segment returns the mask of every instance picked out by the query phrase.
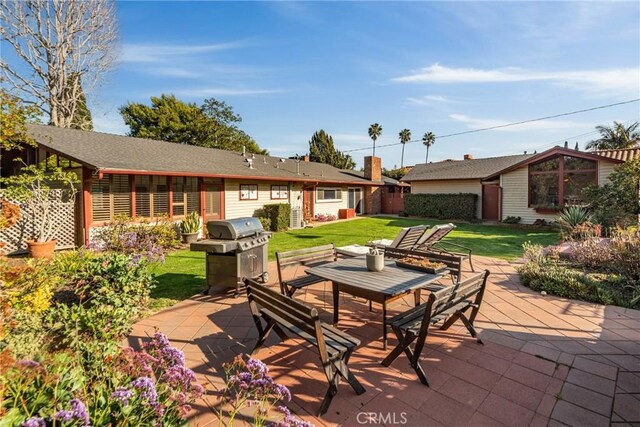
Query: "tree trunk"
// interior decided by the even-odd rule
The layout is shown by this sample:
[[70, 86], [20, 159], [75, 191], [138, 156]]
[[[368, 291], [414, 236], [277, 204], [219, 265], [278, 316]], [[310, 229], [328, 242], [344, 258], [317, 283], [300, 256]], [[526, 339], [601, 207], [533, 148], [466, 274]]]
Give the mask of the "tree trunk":
[[403, 143], [402, 146], [401, 163], [401, 168], [403, 168], [404, 152], [405, 147], [405, 143]]

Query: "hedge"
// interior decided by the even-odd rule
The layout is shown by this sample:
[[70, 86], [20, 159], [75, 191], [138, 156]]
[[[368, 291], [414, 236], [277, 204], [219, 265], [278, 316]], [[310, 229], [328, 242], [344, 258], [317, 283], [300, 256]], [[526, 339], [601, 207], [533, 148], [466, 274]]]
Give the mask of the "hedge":
[[290, 222], [291, 208], [289, 204], [270, 204], [263, 207], [264, 216], [270, 220], [271, 227], [270, 228], [271, 231], [283, 231], [289, 229]]
[[411, 216], [426, 217], [440, 219], [452, 219], [473, 220], [476, 216], [476, 210], [478, 195], [471, 193], [460, 193], [458, 194], [406, 194], [404, 200], [404, 213]]

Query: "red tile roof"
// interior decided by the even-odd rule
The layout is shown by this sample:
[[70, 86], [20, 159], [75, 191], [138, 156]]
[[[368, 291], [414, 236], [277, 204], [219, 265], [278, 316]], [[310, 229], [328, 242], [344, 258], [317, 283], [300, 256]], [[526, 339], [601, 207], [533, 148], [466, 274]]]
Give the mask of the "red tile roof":
[[640, 147], [634, 147], [636, 148], [620, 149], [616, 149], [596, 151], [594, 153], [604, 157], [619, 160], [626, 162], [635, 159], [640, 158]]

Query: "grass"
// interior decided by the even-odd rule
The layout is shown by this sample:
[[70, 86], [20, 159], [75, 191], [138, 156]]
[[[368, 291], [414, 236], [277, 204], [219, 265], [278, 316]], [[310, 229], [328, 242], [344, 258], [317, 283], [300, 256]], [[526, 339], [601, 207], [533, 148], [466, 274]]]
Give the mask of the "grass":
[[[276, 252], [333, 243], [337, 246], [352, 244], [364, 244], [371, 240], [386, 238], [393, 239], [401, 228], [423, 224], [436, 225], [443, 221], [384, 217], [374, 217], [335, 223], [312, 228], [275, 233], [269, 244], [269, 259], [274, 260]], [[510, 260], [521, 257], [523, 243], [528, 241], [545, 246], [557, 243], [560, 235], [553, 231], [544, 231], [496, 225], [469, 224], [459, 223], [454, 231], [447, 236], [448, 241], [469, 247], [475, 255], [487, 256]], [[155, 267], [155, 275], [158, 282], [157, 286], [152, 292], [151, 310], [157, 310], [168, 307], [197, 293], [204, 289], [205, 271], [204, 253], [181, 250], [168, 255], [165, 263]]]

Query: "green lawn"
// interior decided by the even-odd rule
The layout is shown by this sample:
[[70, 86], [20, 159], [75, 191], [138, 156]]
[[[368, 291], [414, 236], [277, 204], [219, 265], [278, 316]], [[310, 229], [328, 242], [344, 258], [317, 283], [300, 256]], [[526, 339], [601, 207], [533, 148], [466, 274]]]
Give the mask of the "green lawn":
[[[352, 244], [364, 244], [371, 240], [384, 238], [393, 239], [401, 228], [423, 224], [436, 225], [443, 221], [396, 218], [376, 217], [325, 225], [319, 227], [276, 233], [269, 243], [269, 259], [275, 259], [275, 252], [333, 243], [337, 246]], [[447, 237], [449, 241], [472, 248], [474, 254], [512, 260], [521, 256], [523, 243], [529, 241], [546, 246], [557, 243], [559, 239], [558, 233], [551, 231], [537, 231], [497, 225], [468, 224], [460, 223], [454, 231]], [[181, 250], [168, 256], [165, 263], [155, 267], [155, 273], [158, 284], [152, 293], [151, 308], [155, 310], [167, 307], [204, 290], [204, 253]]]

